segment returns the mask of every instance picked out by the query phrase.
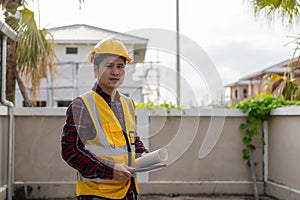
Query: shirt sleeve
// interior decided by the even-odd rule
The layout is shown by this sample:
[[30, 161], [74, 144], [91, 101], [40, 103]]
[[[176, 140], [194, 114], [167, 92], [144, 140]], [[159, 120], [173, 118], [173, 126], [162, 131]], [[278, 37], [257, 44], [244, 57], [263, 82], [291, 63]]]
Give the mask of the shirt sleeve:
[[141, 141], [139, 136], [137, 135], [136, 134], [135, 141], [135, 153], [141, 153], [139, 154], [144, 153], [149, 153], [149, 151], [144, 145], [142, 141]]
[[[136, 132], [135, 137], [135, 153], [141, 154], [144, 153], [149, 153], [149, 150], [145, 147], [143, 143], [140, 139], [139, 135]], [[134, 110], [135, 107], [135, 104], [133, 100], [131, 98], [131, 104]], [[135, 114], [135, 111], [134, 112]]]
[[[83, 142], [87, 139], [91, 137], [90, 132], [91, 131], [89, 127], [93, 127], [91, 120], [88, 120], [89, 114], [85, 107], [80, 99], [75, 99], [72, 103], [68, 108], [66, 114], [66, 120], [63, 129], [61, 140], [61, 156], [70, 166], [79, 171], [81, 175], [87, 178], [92, 178], [113, 179], [113, 173], [114, 163], [106, 160], [95, 157], [91, 152], [86, 149]], [[75, 125], [74, 121], [80, 121], [79, 125]], [[81, 129], [80, 134], [80, 138], [77, 129]], [[74, 118], [78, 118], [75, 120]]]

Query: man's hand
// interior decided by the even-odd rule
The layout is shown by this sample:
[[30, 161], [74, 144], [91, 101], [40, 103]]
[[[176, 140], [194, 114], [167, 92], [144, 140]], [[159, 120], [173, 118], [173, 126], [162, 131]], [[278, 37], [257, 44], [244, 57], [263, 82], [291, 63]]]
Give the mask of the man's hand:
[[124, 182], [128, 180], [133, 176], [131, 172], [130, 171], [130, 170], [134, 170], [134, 168], [130, 167], [125, 165], [119, 164], [116, 163], [113, 170], [113, 179], [116, 180], [121, 181], [119, 182]]
[[141, 157], [146, 155], [147, 153], [148, 152], [143, 152], [141, 155]]

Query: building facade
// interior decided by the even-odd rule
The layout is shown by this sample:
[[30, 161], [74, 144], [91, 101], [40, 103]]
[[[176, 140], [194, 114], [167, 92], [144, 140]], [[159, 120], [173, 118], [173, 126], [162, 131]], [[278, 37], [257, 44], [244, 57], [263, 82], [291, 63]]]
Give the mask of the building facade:
[[267, 83], [262, 81], [266, 75], [272, 74], [276, 74], [282, 76], [286, 73], [288, 73], [291, 68], [290, 69], [291, 64], [292, 64], [293, 68], [292, 70], [299, 76], [299, 67], [298, 58], [294, 59], [292, 63], [291, 63], [292, 60], [290, 59], [285, 60], [279, 63], [273, 65], [262, 70], [241, 78], [236, 82], [227, 85], [224, 87], [230, 88], [230, 99], [226, 104], [234, 105], [239, 102], [249, 98], [257, 96], [260, 92], [264, 91], [264, 89], [265, 85], [261, 83]]
[[[119, 91], [133, 98], [137, 102], [143, 102], [142, 87], [142, 82], [134, 76], [136, 64], [144, 62], [148, 39], [91, 26], [83, 24], [71, 25], [49, 29], [50, 32], [54, 39], [55, 51], [57, 57], [59, 61], [56, 65], [57, 73], [53, 76], [49, 75], [48, 79], [44, 78], [41, 83], [40, 89], [40, 93], [36, 102], [38, 106], [59, 107], [68, 106], [73, 99], [79, 95], [91, 89], [96, 80], [93, 73], [93, 68], [92, 64], [88, 62], [88, 55], [90, 51], [99, 41], [108, 37], [117, 37], [122, 40], [124, 44], [127, 48], [131, 57], [133, 58], [133, 62], [126, 65], [126, 77], [123, 83], [119, 89]], [[22, 106], [23, 102], [23, 99], [19, 90], [17, 88], [16, 99], [16, 106]], [[29, 93], [31, 88], [27, 88]]]

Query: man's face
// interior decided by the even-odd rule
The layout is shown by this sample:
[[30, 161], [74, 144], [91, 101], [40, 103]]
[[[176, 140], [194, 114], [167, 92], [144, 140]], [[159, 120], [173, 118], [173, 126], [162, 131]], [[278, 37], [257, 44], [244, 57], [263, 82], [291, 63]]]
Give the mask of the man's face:
[[101, 87], [104, 92], [109, 93], [110, 93], [122, 84], [124, 80], [125, 70], [125, 64], [124, 59], [118, 56], [116, 56], [112, 55], [104, 58], [98, 67], [94, 67], [94, 72], [96, 76], [98, 81], [98, 85]]

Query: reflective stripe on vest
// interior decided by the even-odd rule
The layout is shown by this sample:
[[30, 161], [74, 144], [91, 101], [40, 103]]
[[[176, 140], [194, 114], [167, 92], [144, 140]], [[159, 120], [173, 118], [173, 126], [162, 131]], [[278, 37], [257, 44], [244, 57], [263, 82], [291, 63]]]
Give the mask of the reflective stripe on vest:
[[[98, 157], [107, 160], [117, 163], [124, 164], [130, 166], [135, 166], [135, 116], [132, 101], [128, 98], [120, 94], [120, 100], [122, 105], [126, 130], [122, 130], [122, 127], [119, 121], [109, 106], [103, 98], [94, 91], [90, 91], [81, 96], [81, 97], [88, 111], [93, 122], [96, 133], [96, 137], [90, 140], [86, 140], [85, 144], [85, 148]], [[77, 191], [77, 195], [87, 194], [91, 194], [109, 198], [124, 198], [120, 196], [126, 194], [131, 182], [123, 183], [114, 180], [100, 179], [102, 178], [89, 179], [85, 178], [78, 172]], [[93, 190], [86, 186], [94, 183], [100, 190]], [[126, 141], [125, 135], [129, 139]], [[117, 194], [111, 194], [112, 192]]]

